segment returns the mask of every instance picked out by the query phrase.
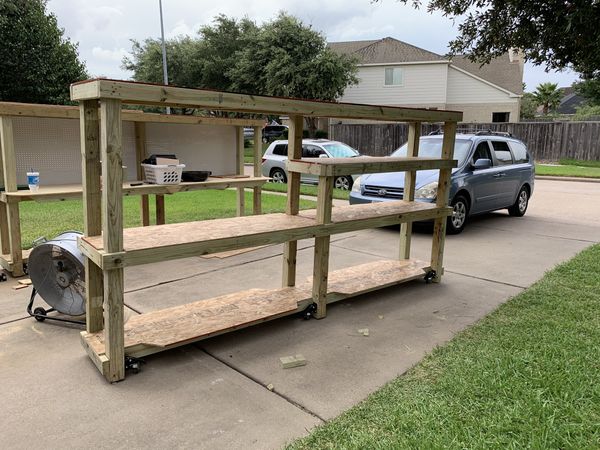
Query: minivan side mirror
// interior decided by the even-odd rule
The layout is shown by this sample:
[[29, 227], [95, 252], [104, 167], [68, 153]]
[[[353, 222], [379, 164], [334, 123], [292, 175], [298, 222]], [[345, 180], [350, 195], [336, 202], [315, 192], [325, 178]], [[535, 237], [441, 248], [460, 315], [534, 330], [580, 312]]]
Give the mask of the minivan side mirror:
[[488, 169], [488, 168], [492, 167], [492, 163], [490, 159], [477, 159], [474, 164], [472, 164], [473, 169], [476, 170]]

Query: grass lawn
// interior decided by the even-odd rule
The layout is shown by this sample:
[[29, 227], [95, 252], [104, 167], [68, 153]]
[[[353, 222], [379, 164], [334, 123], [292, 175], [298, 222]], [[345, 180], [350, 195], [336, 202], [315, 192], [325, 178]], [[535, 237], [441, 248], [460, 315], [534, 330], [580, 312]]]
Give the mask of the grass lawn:
[[568, 165], [584, 167], [595, 167], [600, 168], [600, 161], [589, 161], [570, 159], [560, 159], [558, 164], [564, 165]]
[[[536, 164], [536, 175], [562, 176], [571, 177], [600, 178], [600, 162], [596, 167], [591, 164], [595, 162], [586, 161], [586, 162], [570, 160], [565, 160], [571, 162], [568, 164], [555, 166]], [[575, 163], [587, 163], [587, 166], [576, 165]], [[561, 164], [564, 162], [561, 159]]]
[[309, 436], [290, 445], [292, 449], [334, 448], [347, 449], [435, 449], [439, 448], [500, 449], [583, 449], [600, 448], [600, 249], [600, 245], [595, 245], [546, 274], [544, 278], [456, 337], [446, 345], [438, 348], [407, 373], [386, 385], [363, 402], [327, 424], [318, 428]]
[[[244, 152], [244, 162], [247, 164], [253, 164], [254, 161], [253, 156], [253, 142], [252, 140], [248, 141], [250, 142], [251, 147], [245, 147]], [[265, 154], [264, 153], [268, 147], [269, 147], [270, 143], [263, 143], [261, 156]]]
[[[79, 199], [59, 202], [23, 202], [20, 209], [23, 248], [31, 248], [32, 241], [41, 236], [52, 238], [62, 232], [69, 230], [83, 231], [83, 216], [82, 203]], [[232, 190], [209, 190], [180, 193], [165, 196], [166, 223], [174, 223], [226, 217], [234, 217], [236, 213], [236, 192]], [[141, 226], [140, 211], [140, 196], [126, 196], [124, 200], [124, 222], [126, 227]], [[286, 197], [273, 195], [262, 195], [262, 209], [264, 213], [284, 212], [286, 203]], [[316, 202], [301, 199], [300, 208], [305, 209], [316, 207]], [[247, 214], [251, 214], [252, 198], [252, 192], [246, 192], [246, 200]], [[151, 223], [155, 215], [154, 202], [151, 197], [150, 208]]]
[[[282, 192], [287, 192], [287, 184], [269, 182], [264, 184], [263, 190], [269, 191]], [[311, 185], [302, 184], [300, 188], [300, 193], [303, 195], [317, 196], [317, 186]], [[349, 196], [349, 191], [338, 189], [333, 189], [333, 197], [337, 199], [348, 200]]]

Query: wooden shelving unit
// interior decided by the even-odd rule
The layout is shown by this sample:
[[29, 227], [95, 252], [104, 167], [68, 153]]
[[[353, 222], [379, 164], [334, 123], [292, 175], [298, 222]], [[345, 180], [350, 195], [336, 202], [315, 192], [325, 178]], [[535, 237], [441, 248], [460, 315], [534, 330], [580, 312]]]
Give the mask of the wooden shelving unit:
[[[452, 157], [457, 122], [463, 117], [461, 112], [334, 103], [265, 97], [109, 80], [92, 80], [71, 85], [71, 98], [79, 101], [84, 132], [82, 140], [85, 211], [85, 235], [78, 244], [86, 257], [87, 325], [81, 340], [93, 362], [109, 381], [118, 381], [125, 377], [124, 357], [147, 355], [301, 311], [315, 303], [317, 319], [326, 316], [326, 304], [423, 277], [428, 271], [438, 283], [442, 277], [446, 217], [451, 214], [447, 199], [451, 170], [456, 164]], [[290, 115], [292, 124], [289, 135], [288, 190], [286, 213], [250, 216], [185, 223], [122, 229], [121, 110], [121, 102], [167, 106], [189, 106], [210, 109]], [[254, 289], [140, 315], [123, 323], [123, 267], [273, 243], [284, 243], [282, 287], [274, 290]], [[404, 158], [300, 159], [304, 115], [313, 116], [409, 122], [409, 156]], [[383, 260], [329, 273], [329, 242], [332, 234], [401, 223], [399, 257], [397, 261]], [[333, 179], [340, 175], [406, 170], [405, 200], [332, 208]], [[444, 122], [445, 132], [441, 159], [418, 158], [419, 129], [421, 121]], [[431, 261], [425, 262], [409, 258], [412, 221], [434, 219]], [[414, 202], [415, 170], [439, 169], [438, 196], [436, 203]], [[297, 240], [315, 238], [313, 277], [301, 283], [296, 283]], [[301, 172], [319, 176], [317, 209], [299, 212], [299, 185]], [[106, 188], [100, 193], [99, 180], [102, 174]]]
[[[166, 219], [164, 199], [164, 195], [196, 190], [237, 188], [236, 212], [239, 216], [243, 215], [245, 209], [243, 192], [245, 188], [253, 188], [253, 202], [252, 206], [254, 214], [261, 214], [261, 191], [263, 184], [269, 180], [261, 176], [260, 170], [262, 121], [257, 119], [225, 118], [156, 114], [133, 110], [122, 110], [122, 120], [134, 123], [136, 138], [136, 162], [138, 179], [142, 180], [141, 161], [147, 157], [145, 137], [147, 123], [204, 125], [217, 126], [236, 126], [236, 173], [231, 175], [211, 178], [204, 182], [192, 183], [182, 183], [175, 185], [150, 185], [132, 186], [128, 183], [124, 183], [121, 191], [123, 195], [139, 195], [141, 202], [141, 221], [144, 226], [149, 225], [149, 195], [154, 195], [156, 204], [156, 224], [164, 224]], [[21, 234], [19, 204], [25, 201], [57, 201], [82, 198], [84, 188], [80, 185], [65, 185], [41, 186], [37, 192], [17, 189], [17, 171], [13, 125], [13, 117], [30, 117], [40, 119], [80, 119], [80, 109], [75, 106], [65, 106], [0, 102], [0, 187], [5, 188], [0, 194], [0, 266], [16, 276], [24, 275], [23, 265], [27, 263], [29, 250], [21, 251]], [[254, 150], [254, 172], [252, 177], [244, 177], [244, 144], [243, 127], [253, 127], [258, 141]]]

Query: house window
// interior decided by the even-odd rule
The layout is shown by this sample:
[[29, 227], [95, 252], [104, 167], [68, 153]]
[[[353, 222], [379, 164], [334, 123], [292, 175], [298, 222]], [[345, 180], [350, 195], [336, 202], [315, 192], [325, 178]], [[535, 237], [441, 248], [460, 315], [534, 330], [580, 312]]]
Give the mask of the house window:
[[385, 68], [385, 86], [401, 86], [403, 83], [403, 73], [401, 68]]
[[493, 112], [492, 115], [492, 122], [509, 122], [509, 117], [510, 113], [508, 112]]

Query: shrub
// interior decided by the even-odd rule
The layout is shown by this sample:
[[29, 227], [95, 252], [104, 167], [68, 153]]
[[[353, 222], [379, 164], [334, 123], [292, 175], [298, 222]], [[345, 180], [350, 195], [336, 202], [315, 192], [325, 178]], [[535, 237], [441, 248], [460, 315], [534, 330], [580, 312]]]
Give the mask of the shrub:
[[325, 130], [316, 130], [315, 134], [315, 138], [318, 139], [327, 139], [328, 137], [328, 132]]

